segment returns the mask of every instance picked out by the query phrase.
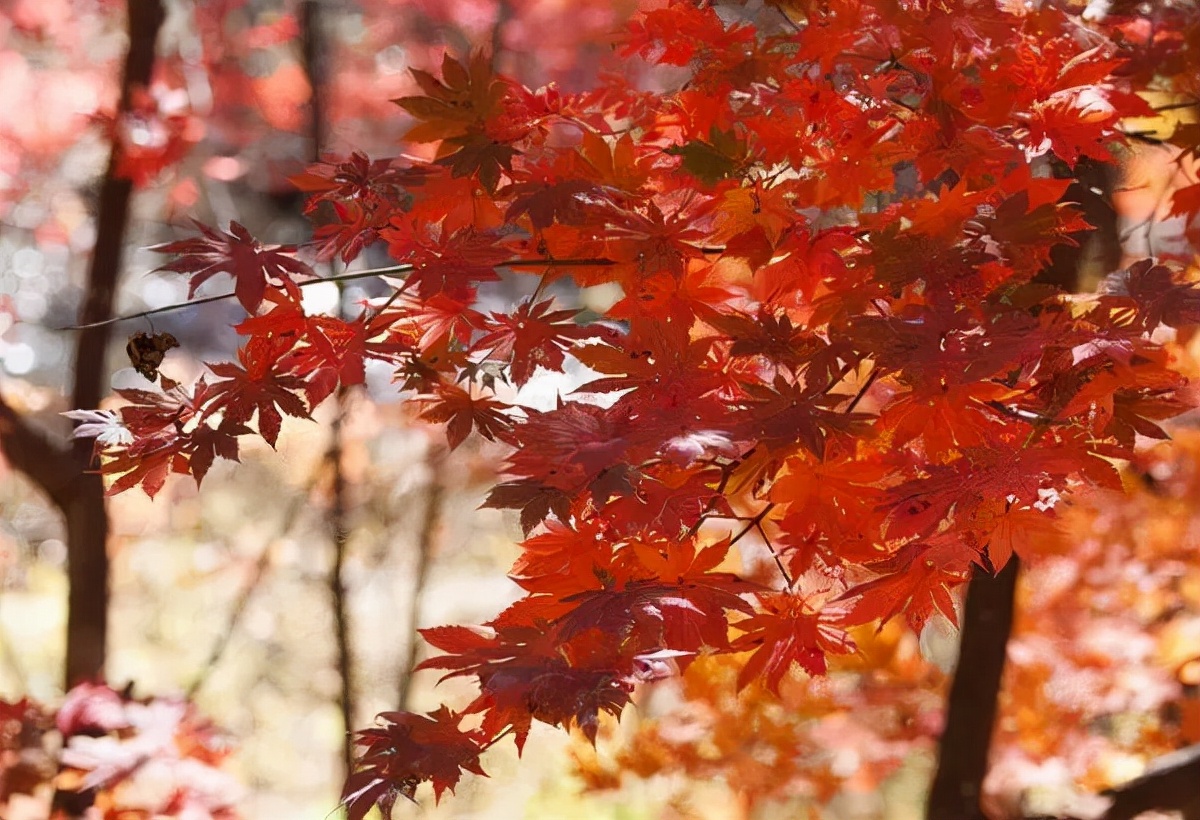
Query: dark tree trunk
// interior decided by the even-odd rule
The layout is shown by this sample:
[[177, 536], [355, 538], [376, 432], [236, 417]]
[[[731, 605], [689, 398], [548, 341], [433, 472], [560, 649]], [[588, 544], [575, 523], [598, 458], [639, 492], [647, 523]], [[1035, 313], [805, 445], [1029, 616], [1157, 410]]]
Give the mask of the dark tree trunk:
[[[67, 529], [69, 588], [65, 682], [68, 688], [81, 681], [103, 678], [106, 656], [109, 589], [107, 544], [108, 520], [100, 475], [90, 473], [91, 441], [76, 441], [72, 453], [79, 470], [72, 492], [63, 510]], [[99, 195], [96, 242], [89, 271], [84, 305], [78, 323], [91, 324], [109, 318], [120, 273], [132, 191], [132, 181], [117, 176], [119, 146], [114, 145]], [[134, 90], [151, 82], [158, 32], [166, 16], [161, 0], [127, 0], [129, 47], [122, 73], [119, 112], [128, 111]], [[75, 408], [97, 408], [106, 382], [105, 358], [111, 335], [111, 325], [81, 329], [77, 339], [71, 405]]]
[[[109, 584], [107, 548], [108, 522], [100, 476], [91, 472], [92, 442], [61, 443], [40, 432], [0, 398], [0, 447], [13, 467], [30, 479], [64, 515], [68, 553], [68, 616], [64, 681], [67, 689], [81, 681], [103, 679], [106, 656]], [[132, 191], [131, 181], [117, 177], [118, 147], [114, 145], [99, 194], [96, 245], [92, 256], [79, 323], [98, 323], [110, 317], [119, 273]], [[160, 0], [128, 0], [129, 48], [122, 73], [119, 112], [128, 111], [135, 88], [149, 84], [155, 57], [155, 42], [166, 13]], [[105, 355], [111, 337], [109, 324], [80, 330], [76, 345], [71, 407], [83, 409], [97, 408], [106, 384]]]
[[963, 615], [959, 658], [949, 696], [937, 770], [930, 793], [927, 814], [928, 820], [981, 820], [985, 817], [980, 806], [981, 786], [987, 771], [988, 757], [998, 703], [1007, 645], [1013, 621], [1016, 582], [1019, 572], [1019, 560], [1015, 555], [996, 577], [976, 571], [969, 586]]
[[[937, 766], [927, 805], [926, 820], [977, 820], [985, 818], [980, 802], [990, 749], [1015, 605], [1015, 594], [1019, 573], [1017, 556], [996, 577], [976, 569], [969, 584], [961, 627], [960, 655], [948, 699], [944, 731], [940, 745]], [[1075, 177], [1063, 200], [1078, 203], [1093, 231], [1081, 232], [1070, 237], [1078, 244], [1060, 244], [1053, 249], [1050, 263], [1035, 280], [1056, 286], [1067, 292], [1078, 291], [1088, 262], [1107, 273], [1115, 268], [1121, 256], [1116, 214], [1111, 202], [1112, 172], [1109, 166], [1083, 159], [1072, 172], [1064, 164], [1055, 171]]]

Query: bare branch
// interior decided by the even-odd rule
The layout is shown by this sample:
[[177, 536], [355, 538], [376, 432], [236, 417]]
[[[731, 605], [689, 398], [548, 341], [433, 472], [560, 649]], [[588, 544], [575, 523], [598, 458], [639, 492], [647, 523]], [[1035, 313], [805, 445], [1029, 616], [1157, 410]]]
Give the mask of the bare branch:
[[0, 451], [12, 467], [27, 477], [61, 510], [65, 510], [72, 496], [72, 487], [79, 473], [78, 466], [68, 450], [34, 427], [5, 401], [0, 394]]
[[[259, 554], [250, 578], [243, 587], [230, 610], [225, 628], [215, 642], [196, 676], [186, 690], [187, 700], [193, 700], [204, 686], [223, 657], [251, 600], [265, 577], [271, 561], [272, 541], [268, 541]], [[299, 500], [306, 500], [308, 493], [306, 492], [297, 496], [284, 518], [284, 522], [291, 522], [300, 508]]]
[[[235, 298], [236, 294], [231, 292], [189, 300], [139, 312], [83, 324], [65, 326], [57, 330], [84, 330], [157, 315], [191, 307]], [[309, 280], [297, 283], [300, 288], [328, 282], [342, 282], [387, 275], [407, 273], [414, 267], [410, 264], [399, 265], [355, 271], [324, 278]]]
[[330, 431], [330, 442], [325, 458], [331, 474], [330, 505], [327, 515], [333, 546], [333, 558], [328, 580], [335, 627], [336, 660], [340, 681], [339, 706], [345, 733], [342, 751], [345, 775], [349, 775], [353, 770], [353, 742], [351, 734], [355, 722], [354, 671], [347, 589], [345, 581], [345, 562], [349, 539], [347, 491], [343, 462], [343, 430], [348, 407], [348, 391], [344, 385], [339, 385], [336, 395], [337, 409]]
[[421, 607], [429, 571], [437, 544], [437, 538], [442, 518], [445, 489], [442, 479], [439, 460], [435, 457], [430, 459], [431, 475], [425, 496], [424, 515], [418, 535], [416, 563], [409, 600], [409, 617], [410, 633], [407, 644], [407, 652], [402, 667], [397, 699], [399, 710], [408, 710], [413, 672], [415, 666], [420, 641], [418, 631]]
[[250, 577], [241, 589], [228, 614], [225, 628], [212, 646], [206, 660], [186, 690], [187, 699], [193, 699], [206, 684], [214, 669], [219, 665], [251, 602], [270, 568], [273, 548], [276, 542], [287, 534], [305, 507], [309, 506], [312, 494], [322, 478], [326, 465], [322, 460], [307, 480], [303, 488], [291, 497], [280, 518], [281, 527], [275, 536], [268, 539], [258, 556]]
[[1200, 819], [1200, 743], [1161, 757], [1151, 762], [1146, 773], [1123, 785], [1102, 793], [1115, 800], [1101, 820], [1129, 820], [1144, 812], [1154, 810], [1178, 810], [1186, 820]]
[[[235, 298], [235, 292], [228, 292], [172, 304], [140, 312], [57, 328], [62, 331], [98, 328], [122, 322], [153, 316], [186, 308]], [[411, 272], [414, 267], [411, 263], [348, 272], [296, 283], [300, 288], [329, 282], [340, 283], [356, 280]], [[605, 258], [585, 258], [581, 259], [515, 259], [497, 263], [496, 267], [564, 267], [609, 266], [616, 262]]]

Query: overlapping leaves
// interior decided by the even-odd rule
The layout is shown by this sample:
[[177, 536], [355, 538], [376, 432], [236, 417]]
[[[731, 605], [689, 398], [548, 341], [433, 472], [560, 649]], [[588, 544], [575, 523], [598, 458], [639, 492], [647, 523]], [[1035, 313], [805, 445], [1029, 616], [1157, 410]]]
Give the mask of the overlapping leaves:
[[[408, 138], [437, 144], [431, 164], [367, 160], [321, 163], [302, 178], [317, 225], [317, 254], [351, 259], [377, 238], [407, 271], [393, 295], [353, 319], [308, 316], [296, 292], [308, 270], [285, 249], [261, 246], [239, 227], [164, 246], [195, 286], [220, 273], [231, 274], [248, 318], [238, 363], [211, 366], [219, 381], [132, 395], [99, 451], [116, 489], [158, 490], [171, 470], [201, 477], [216, 454], [230, 458], [250, 427], [274, 445], [285, 416], [304, 417], [337, 386], [363, 382], [367, 357], [386, 361], [456, 448], [478, 435], [510, 450], [486, 506], [517, 509], [526, 538], [512, 575], [528, 595], [482, 628], [440, 627], [423, 633], [443, 653], [423, 665], [477, 680], [480, 694], [462, 712], [392, 713], [358, 737], [365, 752], [344, 796], [354, 818], [431, 782], [437, 796], [480, 767], [480, 752], [510, 731], [521, 746], [534, 719], [597, 734], [601, 714], [619, 715], [635, 685], [675, 672], [703, 654], [748, 653], [739, 685], [760, 679], [773, 691], [799, 671], [820, 675], [832, 657], [853, 652], [852, 627], [901, 617], [917, 628], [937, 613], [954, 620], [959, 587], [976, 568], [990, 572], [1055, 528], [1059, 506], [1088, 492], [1121, 488], [1113, 465], [1195, 402], [1161, 327], [1185, 331], [1200, 319], [1194, 276], [1172, 261], [1135, 263], [1093, 297], [1067, 295], [1039, 281], [1040, 271], [1089, 227], [1071, 200], [1069, 176], [1082, 159], [1113, 157], [1123, 117], [1146, 113], [1133, 85], [1149, 77], [1123, 62], [1132, 39], [1079, 36], [1087, 21], [1060, 9], [951, 3], [912, 9], [864, 0], [774, 9], [759, 25], [679, 0], [636, 16], [621, 53], [674, 68], [678, 85], [652, 96], [617, 78], [595, 92], [532, 91], [498, 75], [484, 54], [413, 74], [420, 92], [397, 101], [416, 122]], [[592, 380], [536, 410], [511, 392], [579, 364], [591, 369]], [[508, 284], [523, 297], [498, 310], [495, 295]], [[1174, 205], [1185, 208], [1194, 196], [1184, 187]], [[607, 302], [580, 288], [609, 288]]]

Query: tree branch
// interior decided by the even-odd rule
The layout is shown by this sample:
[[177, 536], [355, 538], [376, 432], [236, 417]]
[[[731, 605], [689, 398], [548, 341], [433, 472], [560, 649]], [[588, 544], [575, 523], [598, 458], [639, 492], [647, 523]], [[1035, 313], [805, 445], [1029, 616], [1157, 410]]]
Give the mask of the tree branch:
[[65, 511], [72, 496], [73, 483], [79, 474], [77, 465], [68, 451], [41, 431], [34, 427], [8, 404], [0, 394], [0, 450], [11, 466], [32, 481], [61, 511]]
[[335, 626], [336, 662], [341, 683], [339, 705], [345, 733], [342, 751], [343, 755], [344, 771], [347, 776], [352, 772], [354, 755], [352, 733], [355, 720], [354, 675], [353, 657], [345, 575], [345, 564], [349, 535], [346, 483], [343, 465], [343, 450], [342, 441], [344, 422], [348, 409], [348, 396], [345, 386], [339, 386], [337, 393], [337, 408], [330, 432], [330, 442], [326, 457], [331, 474], [331, 500], [328, 517], [334, 552], [329, 578], [329, 586]]
[[[229, 292], [189, 300], [139, 312], [110, 318], [85, 324], [69, 325], [57, 330], [85, 330], [152, 316], [186, 308], [235, 298], [235, 292]], [[400, 274], [409, 272], [414, 267], [410, 264], [397, 265], [356, 271], [297, 283], [300, 288], [330, 282], [344, 282], [387, 275], [394, 273]]]
[[1101, 820], [1130, 820], [1143, 812], [1154, 810], [1179, 810], [1186, 820], [1197, 820], [1200, 816], [1200, 743], [1161, 757], [1152, 762], [1145, 774], [1121, 786], [1103, 792], [1104, 796], [1112, 797], [1114, 801]]
[[311, 94], [309, 112], [310, 161], [320, 162], [322, 149], [326, 146], [325, 119], [326, 53], [324, 53], [319, 0], [302, 0], [300, 7], [301, 51], [302, 63], [310, 85]]
[[[186, 308], [236, 298], [234, 291], [189, 300], [135, 313], [57, 328], [57, 330], [85, 330], [152, 316]], [[340, 283], [362, 279], [412, 272], [414, 265], [405, 263], [389, 266], [348, 272], [296, 283], [300, 288], [329, 282]], [[613, 260], [602, 258], [584, 258], [580, 259], [514, 259], [498, 263], [495, 267], [562, 267], [607, 266], [615, 264]]]
[[[336, 413], [332, 422], [326, 460], [331, 476], [331, 498], [328, 519], [333, 545], [333, 557], [328, 580], [335, 626], [336, 661], [340, 680], [339, 705], [344, 731], [342, 749], [344, 776], [349, 776], [354, 766], [353, 732], [356, 714], [353, 653], [348, 595], [345, 580], [345, 562], [349, 538], [347, 484], [343, 465], [345, 420], [349, 411], [350, 392], [346, 385], [339, 384], [336, 391]], [[312, 94], [309, 115], [310, 157], [314, 162], [319, 161], [325, 140], [324, 104], [326, 57], [319, 0], [302, 0], [300, 9], [302, 60]], [[344, 296], [344, 277], [328, 277], [325, 281], [336, 279], [339, 318], [345, 319]]]
[[225, 629], [214, 643], [204, 663], [186, 691], [186, 697], [191, 701], [205, 685], [212, 672], [222, 659], [253, 597], [270, 568], [274, 543], [291, 531], [292, 526], [305, 507], [311, 504], [313, 491], [318, 487], [323, 477], [326, 464], [322, 460], [301, 490], [291, 496], [280, 518], [281, 526], [276, 535], [269, 539], [258, 556], [250, 577], [240, 591], [238, 597], [230, 608]]
[[421, 607], [429, 571], [437, 544], [437, 538], [442, 518], [445, 489], [442, 480], [439, 460], [435, 457], [430, 459], [431, 475], [425, 498], [424, 514], [418, 535], [417, 558], [409, 601], [409, 634], [405, 659], [402, 665], [396, 705], [404, 712], [409, 709], [411, 685], [420, 642], [418, 632]]
[[[205, 661], [187, 689], [185, 695], [188, 700], [193, 700], [204, 686], [226, 652], [234, 634], [254, 595], [265, 576], [271, 561], [272, 543], [268, 542], [263, 548], [259, 555], [250, 578], [241, 590], [229, 613], [225, 629], [213, 644]], [[285, 523], [290, 522], [299, 511], [300, 503], [293, 503], [284, 518]], [[297, 496], [296, 501], [308, 498], [306, 493]]]

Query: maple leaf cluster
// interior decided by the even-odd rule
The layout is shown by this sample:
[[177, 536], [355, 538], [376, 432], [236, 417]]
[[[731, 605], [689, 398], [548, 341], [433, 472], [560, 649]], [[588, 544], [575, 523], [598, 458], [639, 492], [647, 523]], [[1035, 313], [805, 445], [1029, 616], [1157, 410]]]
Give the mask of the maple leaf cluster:
[[[1027, 542], [1015, 624], [983, 800], [988, 813], [1002, 818], [1038, 814], [1084, 816], [1096, 793], [1122, 784], [1134, 770], [1200, 739], [1200, 568], [1195, 563], [1200, 440], [1196, 430], [1177, 426], [1172, 439], [1139, 453], [1121, 470], [1125, 492], [1101, 492], [1063, 515], [1060, 530]], [[589, 791], [618, 790], [626, 778], [664, 776], [661, 782], [684, 804], [693, 783], [721, 780], [743, 805], [761, 810], [796, 798], [817, 806], [846, 793], [877, 796], [884, 781], [918, 750], [931, 751], [941, 729], [944, 674], [927, 659], [939, 653], [929, 645], [945, 630], [942, 622], [931, 624], [919, 637], [894, 620], [879, 629], [855, 627], [856, 655], [830, 658], [828, 673], [817, 677], [793, 675], [782, 678], [777, 697], [760, 675], [758, 685], [739, 684], [755, 656], [720, 655], [701, 659], [686, 669], [675, 692], [639, 704], [639, 719], [607, 759], [582, 742], [572, 746], [576, 770]]]
[[[316, 224], [315, 254], [352, 261], [369, 245], [385, 246], [397, 263], [395, 293], [350, 319], [308, 314], [299, 293], [317, 275], [288, 248], [264, 246], [237, 225], [157, 248], [180, 256], [164, 268], [202, 281], [227, 274], [248, 316], [237, 363], [217, 364], [191, 389], [166, 379], [163, 391], [127, 391], [96, 451], [113, 493], [139, 486], [153, 496], [171, 471], [203, 478], [216, 457], [237, 459], [239, 437], [255, 433], [274, 446], [284, 415], [303, 418], [338, 387], [362, 383], [366, 359], [381, 359], [456, 447], [474, 433], [508, 447], [503, 476], [485, 504], [518, 511], [526, 538], [512, 576], [528, 594], [482, 628], [444, 627], [423, 633], [441, 653], [422, 665], [478, 680], [480, 695], [462, 711], [389, 715], [357, 737], [365, 752], [344, 796], [355, 819], [430, 780], [437, 795], [480, 766], [478, 754], [509, 732], [522, 745], [533, 719], [594, 734], [600, 713], [619, 714], [637, 683], [676, 673], [703, 655], [750, 653], [738, 685], [758, 679], [777, 692], [793, 668], [820, 675], [834, 658], [855, 651], [852, 629], [899, 617], [918, 629], [936, 612], [954, 622], [956, 593], [975, 566], [993, 572], [1056, 527], [1063, 505], [1090, 492], [1122, 488], [1115, 464], [1196, 402], [1166, 340], [1196, 322], [1199, 294], [1179, 260], [1145, 260], [1116, 275], [1099, 294], [1069, 295], [1042, 280], [1056, 246], [1074, 243], [1089, 226], [1067, 193], [1080, 160], [1108, 160], [1124, 149], [1123, 118], [1153, 113], [1136, 91], [1161, 77], [1137, 61], [1139, 12], [1117, 9], [1099, 25], [1057, 7], [1015, 8], [965, 0], [933, 5], [856, 0], [747, 9], [676, 1], [637, 14], [617, 50], [662, 87], [653, 93], [616, 73], [591, 90], [530, 89], [497, 73], [483, 53], [414, 75], [422, 93], [396, 101], [413, 121], [410, 140], [433, 143], [433, 160], [351, 158], [315, 164], [299, 181]], [[523, 406], [513, 391], [573, 360], [597, 376], [548, 410]], [[581, 288], [615, 284], [620, 297], [600, 314], [562, 303]], [[486, 311], [506, 273], [525, 274], [523, 296], [512, 309]], [[1154, 46], [1183, 60], [1184, 39]]]
[[172, 817], [200, 820], [237, 820], [233, 806], [240, 791], [233, 777], [219, 768], [231, 750], [224, 736], [185, 701], [167, 698], [137, 699], [103, 685], [84, 683], [71, 690], [56, 711], [26, 699], [13, 703], [0, 701], [0, 806], [21, 814], [19, 803], [45, 802], [38, 813], [56, 820], [95, 811], [97, 817], [131, 820]]

